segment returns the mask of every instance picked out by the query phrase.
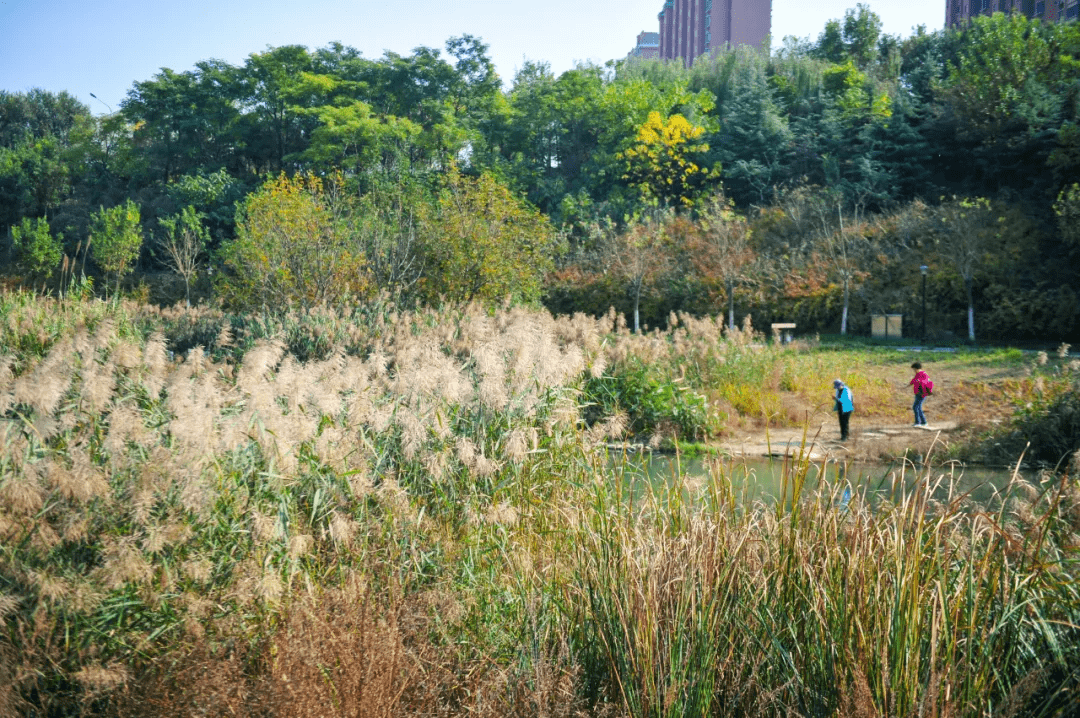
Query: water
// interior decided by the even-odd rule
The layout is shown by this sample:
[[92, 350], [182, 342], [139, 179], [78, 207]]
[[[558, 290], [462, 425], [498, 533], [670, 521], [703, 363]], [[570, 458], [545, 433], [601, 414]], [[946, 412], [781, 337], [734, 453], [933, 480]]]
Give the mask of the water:
[[[966, 467], [956, 461], [926, 469], [905, 461], [890, 464], [829, 461], [808, 461], [803, 495], [811, 494], [826, 484], [831, 487], [850, 487], [847, 493], [865, 494], [871, 500], [896, 500], [905, 492], [909, 493], [920, 484], [935, 487], [933, 497], [942, 502], [962, 497], [983, 506], [1008, 486], [1014, 474], [1010, 470], [981, 467]], [[771, 505], [785, 495], [790, 501], [792, 477], [801, 471], [801, 465], [789, 458], [748, 458], [724, 459], [713, 457], [686, 459], [665, 454], [627, 454], [625, 465], [618, 471], [635, 495], [664, 484], [670, 485], [679, 474], [691, 486], [722, 479], [730, 482], [733, 493], [745, 506], [759, 501]], [[838, 501], [845, 501], [843, 489], [837, 489]], [[620, 456], [615, 462], [623, 463]]]

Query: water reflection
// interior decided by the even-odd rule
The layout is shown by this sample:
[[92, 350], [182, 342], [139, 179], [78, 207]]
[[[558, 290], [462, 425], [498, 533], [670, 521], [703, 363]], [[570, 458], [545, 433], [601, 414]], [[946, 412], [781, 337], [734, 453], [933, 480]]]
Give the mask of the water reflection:
[[690, 458], [644, 452], [626, 454], [613, 459], [616, 474], [636, 497], [651, 489], [674, 485], [677, 478], [692, 492], [718, 480], [728, 484], [737, 501], [744, 505], [760, 502], [773, 505], [783, 496], [789, 504], [793, 491], [793, 476], [806, 476], [800, 492], [805, 496], [826, 486], [836, 490], [838, 502], [846, 503], [852, 494], [863, 495], [870, 501], [889, 500], [894, 501], [918, 488], [931, 487], [933, 499], [944, 502], [962, 499], [984, 505], [1006, 488], [1013, 478], [1013, 472], [1005, 469], [966, 466], [959, 462], [948, 462], [932, 467], [919, 466], [909, 461], [899, 461], [889, 464], [832, 460], [800, 460], [796, 457], [770, 458]]

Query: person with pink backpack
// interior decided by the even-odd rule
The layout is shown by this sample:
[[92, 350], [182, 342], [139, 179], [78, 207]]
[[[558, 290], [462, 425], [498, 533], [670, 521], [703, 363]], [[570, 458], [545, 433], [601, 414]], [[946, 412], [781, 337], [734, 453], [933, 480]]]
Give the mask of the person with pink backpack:
[[923, 403], [926, 397], [932, 395], [933, 387], [933, 383], [929, 378], [926, 372], [922, 370], [921, 362], [914, 362], [911, 366], [915, 373], [913, 379], [909, 382], [909, 386], [912, 386], [914, 391], [914, 402], [912, 407], [914, 415], [914, 421], [913, 426], [927, 426], [927, 421], [923, 411]]

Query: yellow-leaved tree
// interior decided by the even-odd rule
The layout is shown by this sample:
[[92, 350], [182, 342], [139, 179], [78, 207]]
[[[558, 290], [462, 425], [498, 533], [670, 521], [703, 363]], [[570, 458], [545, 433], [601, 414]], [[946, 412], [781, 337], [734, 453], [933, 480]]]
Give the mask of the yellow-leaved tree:
[[497, 301], [510, 297], [518, 301], [535, 302], [539, 300], [542, 281], [561, 248], [561, 239], [545, 216], [487, 173], [475, 178], [463, 175], [452, 165], [447, 173], [444, 186], [434, 206], [428, 207], [421, 218], [423, 269], [418, 286], [421, 297], [430, 303], [441, 301], [462, 303], [478, 300]]
[[623, 178], [640, 191], [645, 200], [667, 206], [691, 206], [709, 179], [718, 175], [718, 169], [711, 170], [701, 164], [710, 146], [701, 139], [706, 129], [693, 124], [680, 114], [675, 114], [665, 119], [659, 112], [653, 111], [639, 129], [633, 146], [616, 156], [626, 162], [626, 171]]
[[371, 285], [364, 258], [343, 217], [344, 203], [316, 176], [299, 174], [290, 178], [283, 173], [249, 196], [242, 206], [235, 239], [224, 246], [222, 252], [224, 272], [217, 284], [219, 293], [228, 305], [240, 309], [267, 309], [308, 308], [322, 304], [337, 305], [348, 299], [364, 297], [371, 291]]

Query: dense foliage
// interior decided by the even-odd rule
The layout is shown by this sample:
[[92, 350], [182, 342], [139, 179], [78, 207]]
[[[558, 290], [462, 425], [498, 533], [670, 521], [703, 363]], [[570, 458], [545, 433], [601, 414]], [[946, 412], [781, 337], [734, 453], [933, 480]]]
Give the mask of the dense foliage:
[[[361, 296], [368, 290], [426, 302], [510, 293], [564, 312], [640, 311], [642, 324], [663, 326], [670, 311], [752, 313], [755, 321], [796, 320], [801, 330], [867, 332], [871, 312], [922, 317], [919, 266], [927, 265], [928, 329], [937, 338], [1066, 339], [1080, 333], [1075, 252], [1076, 178], [1080, 170], [1080, 25], [1032, 22], [1019, 15], [979, 17], [963, 27], [901, 38], [884, 35], [876, 15], [861, 4], [827, 26], [813, 43], [788, 40], [768, 55], [745, 48], [723, 50], [692, 65], [638, 60], [579, 66], [556, 77], [543, 62], [529, 62], [504, 87], [479, 39], [466, 35], [434, 48], [370, 59], [339, 43], [316, 49], [287, 45], [251, 54], [241, 65], [206, 60], [183, 72], [167, 69], [133, 85], [119, 112], [99, 118], [66, 93], [0, 92], [0, 225], [9, 243], [24, 219], [45, 218], [69, 258], [87, 240], [95, 213], [130, 201], [138, 205], [145, 236], [161, 236], [159, 221], [192, 207], [210, 234], [204, 261], [215, 271], [228, 265], [230, 241], [251, 242], [250, 216], [234, 209], [280, 176], [340, 177], [339, 196], [356, 202], [342, 238], [365, 284], [338, 295]], [[668, 231], [668, 252], [635, 287], [617, 276], [594, 227], [609, 223], [620, 233], [657, 210], [672, 209], [681, 221], [708, 223], [706, 207], [728, 201], [747, 224], [748, 248], [739, 254], [740, 277], [719, 273], [717, 261], [695, 262], [694, 232]], [[464, 247], [485, 253], [493, 263], [531, 265], [542, 277], [504, 276], [482, 287], [459, 275]], [[519, 219], [495, 212], [466, 229], [452, 216], [450, 200], [472, 185]], [[148, 242], [138, 258], [137, 281], [171, 266]], [[213, 290], [194, 270], [183, 284], [199, 302]], [[112, 287], [128, 269], [92, 252]], [[26, 280], [49, 278], [50, 268], [22, 263]], [[957, 249], [974, 220], [979, 242]], [[223, 292], [228, 300], [251, 294], [242, 287]], [[546, 218], [540, 228], [522, 199]], [[526, 257], [513, 257], [515, 243], [527, 244]], [[569, 242], [549, 237], [557, 228]]]

